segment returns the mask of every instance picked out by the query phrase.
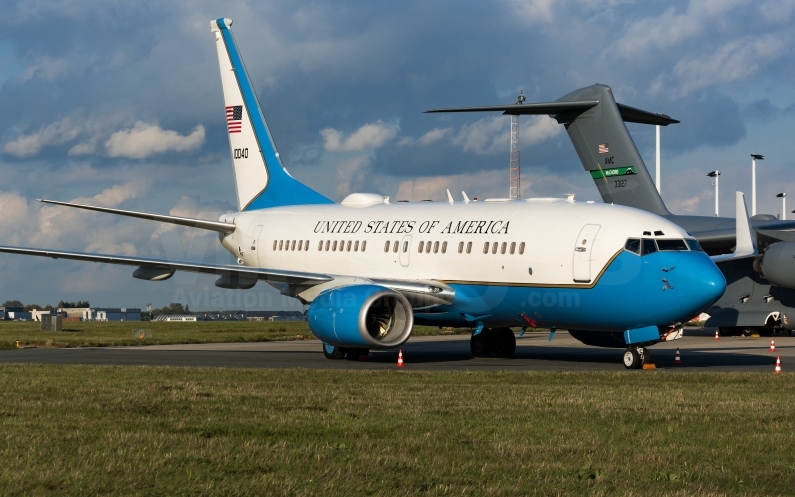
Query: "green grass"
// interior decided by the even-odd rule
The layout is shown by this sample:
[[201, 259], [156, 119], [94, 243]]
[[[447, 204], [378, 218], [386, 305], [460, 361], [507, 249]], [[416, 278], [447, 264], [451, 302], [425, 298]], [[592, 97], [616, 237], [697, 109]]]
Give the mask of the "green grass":
[[568, 373], [255, 370], [72, 366], [0, 365], [2, 435], [0, 485], [3, 494], [310, 495], [791, 495], [795, 486], [795, 375], [744, 373], [574, 372]]
[[[0, 349], [14, 349], [18, 340], [20, 346], [54, 347], [123, 346], [187, 343], [254, 342], [280, 340], [296, 340], [315, 339], [305, 322], [229, 321], [201, 322], [63, 322], [64, 332], [41, 332], [39, 322], [22, 322], [0, 321]], [[413, 333], [414, 336], [440, 335], [471, 332], [465, 329], [442, 330], [437, 327], [428, 327], [416, 326]]]

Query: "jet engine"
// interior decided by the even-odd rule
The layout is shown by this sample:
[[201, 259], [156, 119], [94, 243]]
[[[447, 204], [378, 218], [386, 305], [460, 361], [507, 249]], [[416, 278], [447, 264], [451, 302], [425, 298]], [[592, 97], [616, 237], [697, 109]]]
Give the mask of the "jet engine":
[[769, 246], [766, 250], [763, 256], [754, 263], [754, 268], [759, 272], [771, 283], [777, 286], [791, 289], [795, 289], [795, 242], [776, 242]]
[[413, 314], [411, 306], [407, 299], [397, 291], [377, 285], [363, 284], [340, 287], [321, 292], [313, 301], [308, 310], [307, 317], [310, 330], [322, 341], [329, 344], [344, 347], [379, 348], [390, 348], [399, 346], [407, 341], [413, 328]]

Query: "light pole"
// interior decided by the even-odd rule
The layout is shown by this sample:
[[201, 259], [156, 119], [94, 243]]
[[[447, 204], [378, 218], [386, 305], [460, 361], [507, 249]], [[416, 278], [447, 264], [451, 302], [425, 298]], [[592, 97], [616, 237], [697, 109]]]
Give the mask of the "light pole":
[[776, 195], [777, 198], [781, 198], [782, 200], [782, 215], [781, 219], [786, 221], [786, 198], [787, 194], [785, 193], [780, 193]]
[[719, 177], [721, 173], [718, 169], [707, 174], [708, 177], [714, 178], [713, 183], [715, 186], [715, 216], [718, 217], [719, 215]]
[[659, 195], [661, 192], [661, 187], [660, 183], [661, 179], [661, 174], [660, 170], [661, 166], [660, 138], [660, 126], [656, 124], [656, 177], [655, 175], [656, 183], [656, 187]]
[[752, 160], [752, 216], [756, 215], [756, 160], [764, 160], [764, 156], [760, 154], [751, 154]]

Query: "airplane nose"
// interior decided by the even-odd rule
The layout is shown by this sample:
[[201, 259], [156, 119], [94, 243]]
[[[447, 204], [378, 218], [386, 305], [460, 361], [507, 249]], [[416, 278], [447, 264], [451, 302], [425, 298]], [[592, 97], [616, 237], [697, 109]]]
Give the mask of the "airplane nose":
[[702, 253], [692, 253], [683, 254], [676, 268], [677, 293], [680, 300], [686, 299], [693, 303], [702, 302], [704, 308], [719, 299], [726, 289], [726, 281], [723, 274], [709, 257]]

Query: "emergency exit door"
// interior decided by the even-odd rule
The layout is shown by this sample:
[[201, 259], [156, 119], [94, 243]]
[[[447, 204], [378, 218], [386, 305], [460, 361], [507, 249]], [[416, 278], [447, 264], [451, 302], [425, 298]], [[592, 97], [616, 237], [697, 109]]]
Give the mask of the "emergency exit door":
[[587, 224], [581, 230], [575, 242], [573, 257], [573, 278], [576, 283], [590, 283], [592, 279], [591, 270], [592, 272], [593, 250], [596, 236], [601, 226], [593, 224]]

